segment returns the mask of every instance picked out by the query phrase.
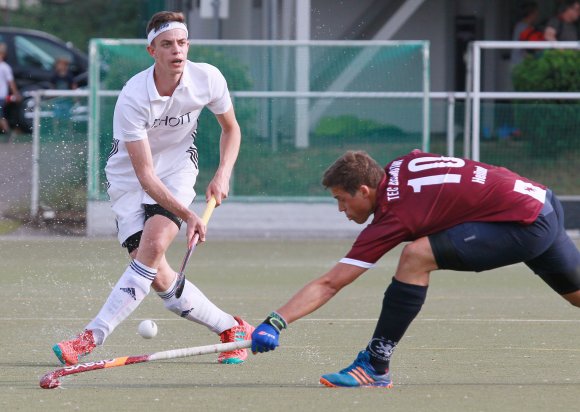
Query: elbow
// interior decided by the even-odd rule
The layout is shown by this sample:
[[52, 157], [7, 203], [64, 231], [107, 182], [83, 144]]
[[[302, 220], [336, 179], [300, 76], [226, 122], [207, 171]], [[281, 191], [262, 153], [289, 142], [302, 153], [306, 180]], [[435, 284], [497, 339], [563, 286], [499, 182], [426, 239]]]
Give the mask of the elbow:
[[350, 265], [339, 264], [324, 275], [315, 281], [320, 294], [325, 296], [326, 300], [327, 300], [334, 296], [343, 288], [351, 283], [365, 271]]
[[337, 282], [333, 279], [328, 277], [324, 277], [326, 278], [321, 279], [320, 284], [321, 288], [323, 291], [323, 293], [327, 299], [329, 299], [335, 296], [345, 285], [342, 284]]

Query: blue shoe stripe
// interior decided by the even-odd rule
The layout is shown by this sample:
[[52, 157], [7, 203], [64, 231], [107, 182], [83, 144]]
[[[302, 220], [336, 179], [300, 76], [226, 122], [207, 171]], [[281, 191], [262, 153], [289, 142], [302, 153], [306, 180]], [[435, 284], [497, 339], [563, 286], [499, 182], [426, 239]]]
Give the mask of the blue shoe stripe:
[[322, 375], [320, 382], [327, 386], [350, 387], [383, 387], [388, 388], [392, 386], [389, 372], [383, 375], [378, 375], [374, 372], [374, 368], [369, 364], [369, 354], [365, 351], [361, 351], [354, 362], [351, 365], [337, 373], [328, 374]]

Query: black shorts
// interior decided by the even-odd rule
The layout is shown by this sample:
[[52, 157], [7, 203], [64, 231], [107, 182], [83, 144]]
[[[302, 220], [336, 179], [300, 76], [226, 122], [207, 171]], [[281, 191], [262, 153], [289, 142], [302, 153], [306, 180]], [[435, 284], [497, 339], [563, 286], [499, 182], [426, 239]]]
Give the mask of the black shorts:
[[[145, 222], [151, 217], [155, 215], [161, 215], [166, 217], [176, 224], [178, 228], [181, 228], [182, 220], [174, 214], [157, 204], [145, 204], [143, 205], [145, 212]], [[123, 242], [122, 247], [127, 248], [129, 254], [130, 253], [139, 247], [142, 231], [140, 231], [130, 236]]]
[[479, 272], [523, 262], [545, 281], [553, 289], [560, 294], [566, 294], [580, 290], [580, 252], [565, 231], [563, 224], [564, 216], [561, 204], [555, 195], [548, 191], [545, 205], [535, 222], [530, 225], [524, 225], [512, 222], [467, 222], [428, 237], [439, 269]]

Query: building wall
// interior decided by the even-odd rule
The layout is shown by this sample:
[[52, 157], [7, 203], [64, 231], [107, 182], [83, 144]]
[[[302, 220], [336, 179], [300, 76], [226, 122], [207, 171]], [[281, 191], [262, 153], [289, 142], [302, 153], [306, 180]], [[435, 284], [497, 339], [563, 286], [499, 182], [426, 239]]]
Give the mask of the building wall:
[[[518, 11], [522, 0], [424, 0], [418, 8], [390, 38], [380, 32], [374, 39], [379, 40], [428, 40], [430, 44], [430, 90], [436, 92], [465, 90], [466, 65], [464, 57], [468, 42], [475, 40], [511, 40], [511, 31], [518, 18]], [[229, 17], [220, 21], [199, 18], [199, 9], [192, 9], [189, 19], [191, 38], [254, 39], [296, 39], [295, 27], [296, 21], [296, 4], [300, 1], [311, 2], [310, 39], [315, 40], [337, 40], [350, 39], [357, 28], [368, 23], [369, 8], [377, 7], [377, 14], [382, 8], [378, 4], [391, 4], [394, 12], [403, 0], [385, 0], [381, 3], [374, 0], [229, 0]], [[512, 91], [509, 57], [509, 51], [484, 51], [482, 89], [486, 91]], [[432, 131], [439, 132], [445, 130], [446, 114], [444, 104], [433, 105]], [[555, 0], [538, 0], [542, 18], [548, 18], [552, 13]], [[482, 117], [493, 120], [493, 113], [487, 113]], [[384, 16], [387, 23], [389, 16]]]
[[343, 1], [329, 0], [311, 0], [311, 36], [313, 40], [341, 40], [350, 37], [353, 28], [358, 24], [365, 24], [361, 21], [361, 17], [366, 9], [373, 3], [373, 0]]
[[[475, 15], [482, 21], [493, 22], [500, 14], [495, 7], [486, 7], [491, 3], [501, 8], [502, 0], [426, 0], [391, 39], [396, 40], [429, 40], [431, 45], [431, 90], [436, 91], [446, 91], [455, 90], [455, 32], [454, 27], [456, 15]], [[295, 0], [280, 0], [276, 3], [268, 1], [237, 0], [229, 2], [229, 18], [220, 20], [201, 18], [199, 9], [193, 8], [189, 17], [190, 37], [197, 39], [221, 38], [226, 39], [280, 39], [295, 38], [294, 28], [295, 20]], [[361, 19], [368, 7], [373, 4], [373, 0], [344, 1], [328, 0], [311, 0], [311, 40], [340, 40], [349, 38], [356, 26], [365, 22]], [[495, 24], [482, 24], [486, 38], [497, 38], [497, 29]], [[379, 35], [375, 40], [391, 40]], [[489, 76], [493, 76], [494, 70], [489, 70]]]
[[[364, 13], [375, 1], [369, 0], [229, 0], [229, 17], [221, 20], [201, 18], [198, 2], [194, 2], [188, 17], [191, 37], [197, 39], [295, 39], [295, 9], [297, 1], [311, 1], [311, 40], [344, 40], [360, 25], [365, 25]], [[433, 91], [452, 91], [464, 89], [464, 70], [457, 60], [461, 58], [460, 37], [466, 33], [457, 33], [456, 24], [457, 18], [474, 17], [478, 26], [475, 35], [477, 40], [510, 40], [513, 26], [517, 20], [519, 6], [523, 0], [425, 0], [417, 10], [392, 38], [398, 40], [428, 40], [431, 44], [431, 71]], [[510, 90], [508, 53], [497, 52], [487, 58], [485, 74], [483, 85], [489, 90]], [[556, 0], [538, 0], [542, 17], [547, 19], [552, 13]], [[402, 0], [383, 0], [396, 6]], [[389, 40], [379, 36], [378, 40]]]

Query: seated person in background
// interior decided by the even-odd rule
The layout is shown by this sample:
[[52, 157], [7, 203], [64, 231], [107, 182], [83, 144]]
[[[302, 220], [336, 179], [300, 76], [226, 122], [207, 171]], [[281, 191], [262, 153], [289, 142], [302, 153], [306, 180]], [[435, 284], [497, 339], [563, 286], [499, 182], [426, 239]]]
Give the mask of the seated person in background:
[[556, 16], [551, 17], [548, 21], [545, 28], [544, 33], [545, 40], [550, 41], [578, 41], [578, 34], [576, 24], [580, 15], [580, 0], [563, 0], [558, 7]]
[[[72, 74], [69, 69], [70, 61], [64, 57], [60, 57], [55, 60], [53, 74], [50, 81], [54, 89], [61, 90], [72, 90], [77, 88], [77, 85]], [[70, 115], [70, 111], [73, 104], [70, 98], [56, 98], [54, 100], [53, 107], [55, 119], [61, 119], [66, 118]]]
[[[514, 41], [543, 41], [544, 39], [543, 32], [538, 30], [535, 26], [539, 17], [539, 9], [537, 1], [529, 1], [521, 4], [520, 19], [515, 25], [513, 30], [512, 39]], [[514, 66], [522, 62], [524, 58], [528, 55], [529, 51], [522, 49], [512, 49], [511, 56], [511, 64]]]
[[76, 89], [77, 85], [72, 74], [69, 70], [69, 62], [65, 57], [61, 57], [55, 60], [54, 71], [51, 81], [54, 89], [63, 90], [67, 90]]

